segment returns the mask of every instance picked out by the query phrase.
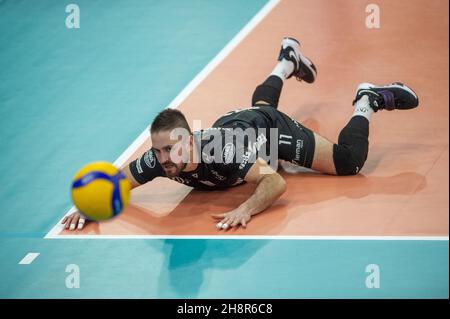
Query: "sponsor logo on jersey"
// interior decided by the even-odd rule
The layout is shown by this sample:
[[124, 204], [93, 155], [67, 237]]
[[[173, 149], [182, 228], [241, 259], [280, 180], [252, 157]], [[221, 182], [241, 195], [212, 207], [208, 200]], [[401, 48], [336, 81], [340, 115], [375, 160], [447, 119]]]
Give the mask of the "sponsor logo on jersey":
[[198, 181], [206, 185], [211, 186], [212, 187], [217, 185], [209, 181], [200, 180], [202, 181]]
[[213, 162], [214, 157], [211, 155], [204, 152], [202, 152], [202, 161], [207, 164], [209, 164]]
[[296, 141], [295, 161], [297, 161], [297, 163], [300, 159], [301, 149], [302, 151], [304, 143], [303, 140], [299, 139], [298, 139]]
[[259, 134], [255, 143], [254, 142], [251, 148], [251, 151], [255, 153], [260, 150], [261, 146], [266, 142], [267, 142], [267, 140], [266, 136], [262, 133], [260, 134]]
[[150, 168], [154, 168], [156, 163], [155, 155], [154, 154], [152, 150], [148, 150], [144, 155], [144, 161], [146, 165]]
[[235, 151], [235, 147], [233, 143], [227, 143], [224, 147], [222, 151], [222, 158], [224, 163], [227, 164], [232, 163], [234, 156]]
[[176, 176], [178, 177], [172, 177], [171, 179], [179, 183], [186, 184], [190, 184], [190, 180], [188, 179], [183, 178]]
[[222, 181], [226, 179], [227, 178], [221, 175], [216, 171], [211, 169], [211, 173], [219, 180]]
[[294, 123], [296, 126], [302, 130], [303, 129], [300, 124], [301, 123], [298, 123], [295, 119], [291, 119]]
[[136, 168], [139, 174], [142, 174], [143, 172], [140, 161], [142, 160], [138, 159], [136, 162]]
[[251, 153], [250, 151], [246, 151], [243, 156], [242, 159], [243, 159], [239, 167], [239, 169], [241, 169], [242, 170], [248, 162], [250, 158]]

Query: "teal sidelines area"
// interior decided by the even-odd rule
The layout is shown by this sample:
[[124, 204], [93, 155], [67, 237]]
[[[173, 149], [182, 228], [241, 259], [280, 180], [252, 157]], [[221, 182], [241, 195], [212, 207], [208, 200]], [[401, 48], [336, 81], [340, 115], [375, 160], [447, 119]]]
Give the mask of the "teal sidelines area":
[[[114, 161], [151, 121], [267, 2], [262, 0], [193, 1], [74, 1], [81, 9], [81, 29], [70, 30], [65, 27], [65, 3], [57, 0], [26, 1], [0, 1], [0, 175], [2, 182], [0, 193], [0, 298], [191, 298], [243, 298], [247, 297], [298, 298], [308, 297], [361, 298], [397, 297], [402, 298], [448, 298], [448, 241], [386, 241], [212, 240], [71, 240], [67, 239], [47, 240], [42, 239], [61, 216], [70, 208], [69, 187], [74, 173], [87, 162], [98, 160]], [[365, 288], [365, 266], [372, 263], [379, 264], [381, 272], [381, 289]], [[80, 289], [69, 289], [65, 286], [66, 266], [74, 263], [80, 267]], [[17, 265], [28, 252], [39, 252], [40, 256], [31, 265]]]
[[[7, 255], [9, 259], [2, 261], [1, 297], [16, 298], [225, 298], [448, 298], [448, 241], [402, 241], [292, 240], [63, 240], [7, 239], [0, 251], [2, 256]], [[380, 269], [380, 289], [368, 289], [365, 283], [367, 275], [366, 266], [370, 264], [377, 264]], [[68, 274], [65, 270], [69, 264], [77, 264], [80, 270], [80, 288], [66, 289], [65, 281]], [[21, 259], [30, 247], [39, 247], [41, 254], [31, 265], [17, 265], [17, 261]]]

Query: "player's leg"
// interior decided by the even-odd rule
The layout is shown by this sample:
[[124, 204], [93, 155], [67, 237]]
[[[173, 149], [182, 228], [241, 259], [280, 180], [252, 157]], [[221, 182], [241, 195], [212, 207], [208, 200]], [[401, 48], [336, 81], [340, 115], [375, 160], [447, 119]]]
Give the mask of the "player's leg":
[[[342, 175], [355, 175], [361, 170], [367, 158], [369, 142], [368, 140], [369, 132], [369, 124], [372, 114], [382, 109], [388, 110], [401, 109], [409, 109], [417, 107], [419, 102], [418, 98], [414, 91], [408, 87], [398, 82], [385, 86], [376, 86], [372, 84], [366, 83], [361, 84], [358, 88], [354, 103], [355, 109], [352, 117], [348, 123], [341, 131], [338, 140], [338, 144], [334, 143], [307, 129], [298, 125], [297, 128], [290, 127], [293, 136], [298, 136], [295, 138], [304, 138], [306, 142], [303, 146], [305, 153], [315, 153], [310, 160], [304, 162], [306, 165], [299, 164], [327, 174]], [[294, 162], [300, 151], [293, 146], [289, 149], [286, 149], [283, 154], [287, 159]], [[313, 141], [308, 143], [313, 138], [305, 138], [308, 136], [314, 136]]]
[[300, 81], [304, 81], [308, 83], [314, 82], [317, 74], [314, 64], [300, 52], [300, 45], [298, 41], [292, 38], [287, 37], [282, 40], [280, 52], [278, 58], [278, 62], [269, 77], [260, 85], [254, 91], [252, 98], [252, 106], [257, 106], [268, 105], [277, 108], [279, 99], [283, 85], [283, 81], [294, 76]]

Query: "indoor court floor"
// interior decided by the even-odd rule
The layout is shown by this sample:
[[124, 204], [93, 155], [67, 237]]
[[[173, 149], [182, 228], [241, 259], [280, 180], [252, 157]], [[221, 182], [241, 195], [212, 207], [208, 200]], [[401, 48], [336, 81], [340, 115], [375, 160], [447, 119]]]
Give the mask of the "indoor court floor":
[[[170, 1], [138, 1], [116, 2], [76, 0], [81, 12], [81, 28], [67, 30], [65, 5], [48, 0], [36, 2], [24, 1], [0, 1], [0, 144], [1, 156], [0, 225], [0, 298], [448, 298], [449, 172], [449, 85], [448, 0], [376, 0], [381, 12], [380, 29], [365, 26], [367, 1], [334, 0]], [[299, 38], [304, 53], [313, 60], [318, 69], [318, 80], [312, 85], [286, 80], [278, 109], [334, 142], [351, 116], [355, 89], [360, 82], [387, 83], [401, 80], [419, 93], [420, 106], [412, 111], [378, 112], [371, 119], [369, 156], [360, 174], [346, 177], [329, 176], [283, 163], [279, 170], [287, 182], [287, 190], [271, 208], [253, 218], [247, 227], [218, 232], [210, 214], [228, 212], [247, 199], [255, 187], [249, 184], [224, 191], [202, 192], [162, 177], [132, 191], [131, 203], [121, 215], [107, 222], [87, 224], [83, 230], [65, 231], [59, 220], [71, 211], [70, 184], [75, 171], [88, 162], [104, 159], [122, 167], [151, 147], [148, 128], [155, 115], [166, 106], [181, 109], [195, 129], [207, 128], [220, 116], [233, 109], [250, 107], [252, 90], [273, 70], [283, 36]], [[366, 281], [370, 264], [379, 267], [380, 287], [369, 288]], [[67, 277], [74, 264], [79, 269], [80, 287], [67, 288]], [[231, 278], [241, 279], [230, 286]]]

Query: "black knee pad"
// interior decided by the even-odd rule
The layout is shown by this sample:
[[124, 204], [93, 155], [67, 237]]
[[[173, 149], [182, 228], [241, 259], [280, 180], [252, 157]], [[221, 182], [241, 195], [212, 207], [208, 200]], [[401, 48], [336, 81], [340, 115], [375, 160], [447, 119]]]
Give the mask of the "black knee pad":
[[353, 128], [344, 128], [341, 132], [339, 138], [339, 144], [334, 144], [333, 149], [333, 156], [334, 164], [336, 169], [337, 175], [356, 175], [362, 168], [367, 158], [368, 150], [368, 140], [366, 135]]
[[350, 146], [346, 145], [340, 145], [334, 144], [333, 149], [333, 158], [336, 171], [338, 176], [355, 175], [358, 173], [362, 166], [360, 161], [356, 158], [355, 158]]

